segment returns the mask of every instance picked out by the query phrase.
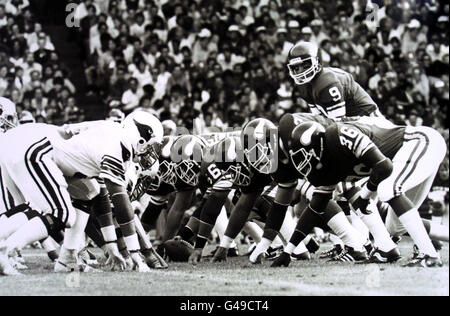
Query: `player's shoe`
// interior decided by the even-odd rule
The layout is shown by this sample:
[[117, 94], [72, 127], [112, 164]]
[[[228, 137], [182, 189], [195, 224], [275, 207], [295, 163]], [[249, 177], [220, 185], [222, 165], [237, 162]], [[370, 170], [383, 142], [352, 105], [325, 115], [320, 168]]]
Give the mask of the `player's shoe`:
[[331, 258], [335, 257], [343, 252], [343, 250], [344, 250], [340, 244], [335, 244], [334, 247], [326, 251], [320, 253], [319, 258], [324, 259]]
[[[237, 248], [238, 247], [230, 247], [232, 248], [228, 248], [227, 255], [227, 257], [237, 257], [239, 256], [239, 252]], [[211, 253], [204, 257], [208, 258], [213, 257], [214, 257], [216, 253], [221, 247], [219, 246], [217, 246]]]
[[364, 248], [365, 248], [367, 253], [370, 254], [374, 251], [374, 248], [371, 242], [370, 241], [369, 239], [365, 245], [364, 244]]
[[219, 246], [216, 250], [212, 260], [212, 262], [223, 262], [227, 260], [228, 249]]
[[288, 267], [291, 261], [291, 255], [285, 252], [282, 252], [274, 261], [271, 265], [271, 267]]
[[88, 265], [97, 265], [99, 264], [97, 259], [95, 255], [92, 253], [85, 247], [78, 253], [79, 259], [84, 263]]
[[275, 248], [269, 247], [269, 248], [265, 254], [265, 259], [269, 260], [273, 260], [277, 258], [282, 252], [283, 254], [283, 246], [280, 246]]
[[292, 253], [291, 255], [291, 259], [294, 261], [306, 261], [311, 260], [311, 255], [309, 251], [304, 252], [299, 254], [296, 254]]
[[16, 256], [12, 256], [14, 257], [9, 257], [9, 261], [11, 266], [17, 270], [27, 270], [28, 268], [27, 266], [23, 264], [19, 261], [18, 261]]
[[2, 242], [0, 245], [0, 275], [11, 276], [21, 275], [10, 263], [9, 258], [7, 254], [7, 247]]
[[20, 263], [21, 264], [25, 264], [25, 259], [24, 259], [20, 250], [16, 250], [15, 252], [16, 254], [15, 258], [16, 262]]
[[52, 262], [56, 262], [56, 261], [58, 258], [58, 252], [56, 250], [52, 250], [48, 252], [47, 251], [47, 255]]
[[320, 246], [320, 245], [315, 236], [311, 237], [307, 244], [305, 245], [309, 252], [309, 253], [313, 254], [317, 252], [319, 250]]
[[250, 263], [254, 265], [258, 265], [262, 264], [264, 256], [264, 253], [260, 253], [253, 261], [251, 255], [249, 258]]
[[363, 263], [367, 262], [369, 258], [367, 253], [364, 249], [364, 251], [357, 251], [355, 250], [351, 247], [345, 246], [344, 250], [338, 255], [327, 261], [330, 262], [344, 262], [359, 263]]
[[367, 262], [368, 263], [384, 264], [385, 263], [394, 263], [398, 261], [401, 257], [400, 251], [399, 251], [397, 247], [387, 252], [382, 251], [378, 248], [374, 248], [372, 252], [371, 251], [370, 256]]
[[442, 261], [439, 257], [435, 258], [428, 255], [421, 254], [415, 258], [412, 259], [406, 264], [402, 266], [407, 267], [423, 267], [427, 268], [434, 267], [442, 267], [443, 265]]

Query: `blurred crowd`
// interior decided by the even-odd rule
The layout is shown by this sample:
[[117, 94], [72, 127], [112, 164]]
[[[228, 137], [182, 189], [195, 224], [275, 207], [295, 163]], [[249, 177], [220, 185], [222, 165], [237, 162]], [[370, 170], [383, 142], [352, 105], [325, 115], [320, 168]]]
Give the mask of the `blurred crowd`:
[[51, 39], [43, 30], [42, 25], [36, 21], [30, 9], [28, 0], [0, 0], [0, 96], [8, 97], [16, 104], [20, 120], [62, 124], [66, 122], [77, 122], [84, 119], [83, 114], [77, 104], [77, 100], [75, 96], [76, 91], [75, 87], [68, 78], [68, 71], [56, 52]]
[[176, 124], [203, 132], [212, 127], [240, 126], [243, 122], [254, 117], [265, 117], [275, 120], [285, 112], [308, 111], [307, 107], [298, 94], [285, 66], [289, 48], [298, 40], [316, 41], [322, 49], [321, 57], [323, 65], [340, 67], [352, 73], [357, 81], [370, 93], [385, 115], [396, 123], [433, 126], [442, 130], [447, 127], [446, 111], [449, 100], [449, 71], [448, 4], [432, 0], [385, 1], [381, 3], [363, 1], [225, 0], [221, 1], [209, 0], [172, 1], [158, 0], [84, 0], [78, 8], [77, 17], [81, 20], [80, 39], [86, 51], [86, 78], [91, 88], [100, 93], [107, 106], [129, 112], [139, 107], [155, 112], [162, 120], [173, 120]]

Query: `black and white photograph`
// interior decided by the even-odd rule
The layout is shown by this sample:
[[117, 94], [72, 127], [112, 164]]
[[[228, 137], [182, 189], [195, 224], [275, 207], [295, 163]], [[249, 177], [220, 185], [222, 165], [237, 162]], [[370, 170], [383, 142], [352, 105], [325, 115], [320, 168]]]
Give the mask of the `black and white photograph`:
[[170, 312], [202, 314], [279, 312], [285, 303], [275, 300], [296, 296], [449, 296], [449, 2], [437, 0], [0, 0], [0, 296], [157, 296]]

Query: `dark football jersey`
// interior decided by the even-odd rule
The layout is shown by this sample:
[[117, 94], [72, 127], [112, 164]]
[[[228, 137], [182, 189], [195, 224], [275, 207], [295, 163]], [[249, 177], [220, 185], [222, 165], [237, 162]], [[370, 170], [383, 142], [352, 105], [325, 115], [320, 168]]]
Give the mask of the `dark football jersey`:
[[326, 129], [325, 136], [324, 149], [321, 160], [322, 168], [318, 169], [313, 169], [307, 178], [315, 187], [326, 186], [332, 186], [344, 181], [354, 181], [369, 176], [372, 170], [363, 164], [361, 159], [367, 152], [376, 146], [386, 156], [392, 159], [403, 144], [404, 127], [383, 128], [376, 126], [372, 126], [353, 122], [349, 124], [337, 123], [333, 124]]
[[329, 117], [336, 118], [346, 116], [367, 116], [375, 112], [378, 108], [376, 104], [367, 92], [356, 82], [351, 74], [338, 68], [324, 67], [320, 73], [309, 83], [304, 85], [297, 85], [296, 88], [300, 90], [301, 98], [305, 100], [309, 105], [313, 114], [320, 114]]

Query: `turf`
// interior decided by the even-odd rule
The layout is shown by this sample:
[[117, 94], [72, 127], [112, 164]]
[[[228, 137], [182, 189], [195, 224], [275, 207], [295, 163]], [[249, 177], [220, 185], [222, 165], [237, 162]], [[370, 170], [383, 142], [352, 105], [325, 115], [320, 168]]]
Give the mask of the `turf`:
[[[429, 295], [449, 295], [449, 248], [447, 244], [441, 252], [445, 267], [432, 269], [414, 268], [405, 268], [401, 266], [407, 259], [402, 259], [399, 263], [387, 265], [361, 265], [329, 263], [317, 258], [308, 262], [293, 262], [289, 268], [270, 269], [270, 262], [266, 262], [259, 266], [250, 265], [246, 257], [232, 258], [224, 263], [216, 264], [205, 262], [194, 267], [186, 263], [173, 263], [168, 270], [141, 274], [133, 272], [80, 273], [78, 282], [75, 275], [55, 274], [51, 271], [52, 265], [42, 250], [26, 250], [24, 254], [29, 270], [23, 271], [24, 275], [15, 277], [0, 277], [0, 295], [121, 295], [160, 295], [164, 296], [207, 295], [243, 296], [278, 295]], [[399, 246], [404, 258], [410, 257], [412, 245], [410, 241], [404, 239]], [[321, 250], [328, 246], [324, 245]]]

